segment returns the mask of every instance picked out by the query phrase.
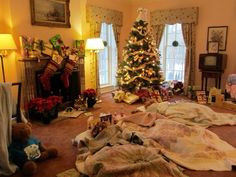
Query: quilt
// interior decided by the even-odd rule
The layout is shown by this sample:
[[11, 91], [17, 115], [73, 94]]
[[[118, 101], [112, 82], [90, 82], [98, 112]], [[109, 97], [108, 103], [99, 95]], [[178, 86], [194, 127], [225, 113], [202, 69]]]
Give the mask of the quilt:
[[216, 112], [207, 106], [191, 102], [182, 102], [172, 103], [166, 102], [163, 102], [159, 103], [154, 103], [149, 106], [145, 109], [143, 109], [143, 111], [157, 113], [161, 114], [166, 117], [175, 121], [188, 125], [196, 125], [204, 127], [209, 127], [215, 125], [219, 126], [220, 125], [236, 125], [236, 116], [235, 114], [225, 113], [220, 113]]
[[[135, 177], [144, 176], [157, 176], [172, 177], [187, 176], [182, 172], [182, 167], [189, 169], [198, 170], [231, 171], [233, 165], [236, 165], [236, 149], [226, 142], [222, 140], [214, 133], [204, 128], [207, 124], [202, 127], [195, 124], [191, 126], [178, 122], [153, 111], [153, 113], [148, 112], [144, 112], [127, 117], [119, 121], [117, 125], [110, 126], [102, 131], [96, 138], [91, 138], [89, 130], [78, 135], [76, 139], [78, 142], [78, 154], [76, 164], [78, 171], [89, 176], [117, 176], [122, 177], [131, 176]], [[142, 140], [143, 144], [136, 144], [130, 141], [133, 134]], [[163, 111], [167, 111], [165, 106], [157, 108]]]

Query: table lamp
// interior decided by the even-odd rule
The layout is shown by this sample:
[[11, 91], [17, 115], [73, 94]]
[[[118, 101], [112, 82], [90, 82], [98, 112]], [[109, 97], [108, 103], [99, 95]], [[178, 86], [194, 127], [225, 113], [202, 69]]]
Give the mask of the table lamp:
[[12, 34], [0, 34], [0, 56], [2, 69], [3, 81], [4, 83], [5, 81], [5, 75], [4, 68], [3, 57], [6, 57], [7, 55], [7, 51], [9, 50], [13, 50], [17, 49], [16, 46], [16, 45], [12, 36]]
[[93, 54], [94, 60], [95, 58], [96, 68], [96, 90], [98, 98], [99, 98], [100, 94], [100, 90], [99, 75], [99, 65], [98, 56], [97, 58], [95, 54], [97, 54], [99, 51], [100, 50], [104, 49], [104, 44], [102, 39], [100, 38], [90, 38], [88, 39], [87, 39], [85, 48], [86, 50], [90, 50]]

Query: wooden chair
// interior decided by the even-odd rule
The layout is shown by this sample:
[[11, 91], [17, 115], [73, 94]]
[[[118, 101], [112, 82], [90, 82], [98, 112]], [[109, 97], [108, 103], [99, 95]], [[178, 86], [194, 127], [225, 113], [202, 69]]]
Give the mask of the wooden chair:
[[15, 118], [17, 122], [21, 122], [21, 109], [20, 111], [21, 103], [21, 93], [22, 83], [20, 82], [15, 82], [17, 83], [12, 83], [12, 86], [15, 87], [16, 85], [17, 89], [17, 94], [16, 107], [16, 111], [17, 112], [13, 113], [12, 117], [14, 120]]

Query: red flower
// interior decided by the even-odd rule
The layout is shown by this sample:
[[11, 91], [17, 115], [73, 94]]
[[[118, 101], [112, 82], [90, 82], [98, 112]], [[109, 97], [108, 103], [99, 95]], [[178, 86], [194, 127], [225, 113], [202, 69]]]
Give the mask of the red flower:
[[85, 98], [92, 97], [96, 97], [96, 91], [94, 89], [90, 88], [91, 89], [86, 89], [83, 93], [83, 97]]
[[30, 101], [28, 104], [27, 108], [29, 109], [33, 109], [38, 112], [42, 112], [51, 110], [54, 107], [61, 103], [62, 103], [62, 98], [58, 96], [51, 96], [47, 98], [35, 98], [31, 100]]

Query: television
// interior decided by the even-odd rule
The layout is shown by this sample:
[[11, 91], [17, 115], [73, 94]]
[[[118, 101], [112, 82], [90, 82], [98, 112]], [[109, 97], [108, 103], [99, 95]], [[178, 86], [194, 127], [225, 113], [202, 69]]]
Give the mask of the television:
[[227, 55], [225, 54], [221, 54], [217, 53], [213, 54], [214, 53], [209, 53], [207, 54], [200, 54], [199, 57], [199, 69], [202, 71], [218, 71], [223, 72], [226, 67], [227, 61]]

